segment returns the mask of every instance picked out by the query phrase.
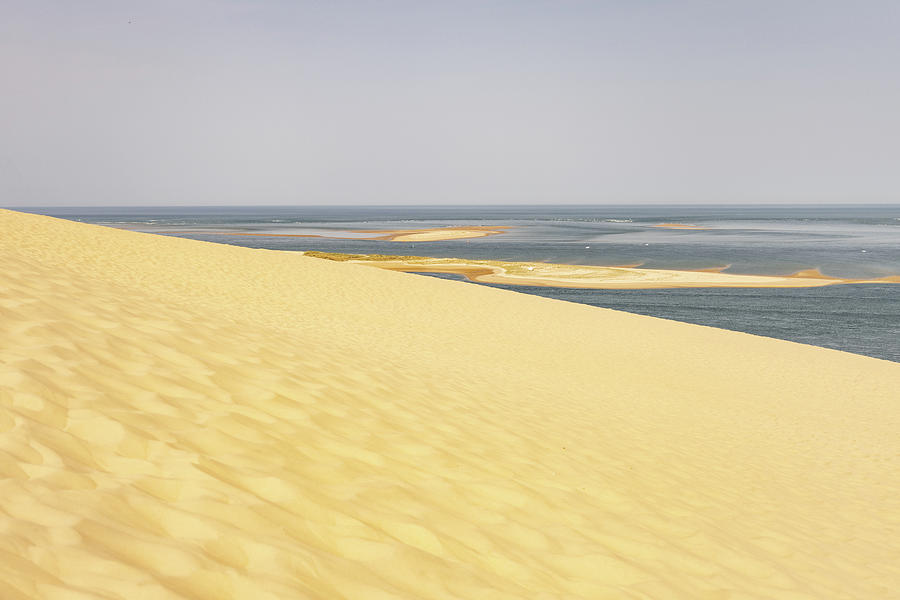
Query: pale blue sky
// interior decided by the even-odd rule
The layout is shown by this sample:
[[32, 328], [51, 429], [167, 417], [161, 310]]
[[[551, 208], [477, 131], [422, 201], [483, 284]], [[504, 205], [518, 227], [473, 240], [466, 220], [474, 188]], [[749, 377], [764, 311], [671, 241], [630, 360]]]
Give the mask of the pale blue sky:
[[359, 204], [737, 202], [899, 202], [900, 193], [900, 2], [722, 1], [701, 2], [601, 1], [320, 1], [0, 1], [0, 206], [223, 204]]

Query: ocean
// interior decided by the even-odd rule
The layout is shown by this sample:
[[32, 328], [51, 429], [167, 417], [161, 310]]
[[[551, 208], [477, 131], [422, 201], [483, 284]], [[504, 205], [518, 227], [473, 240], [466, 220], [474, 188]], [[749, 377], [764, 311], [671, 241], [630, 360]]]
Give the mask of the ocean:
[[[80, 221], [250, 247], [368, 254], [373, 253], [596, 265], [634, 265], [657, 269], [694, 269], [722, 267], [726, 273], [784, 275], [813, 267], [830, 276], [862, 280], [900, 274], [900, 205], [888, 205], [747, 205], [727, 206], [689, 205], [598, 206], [258, 207], [36, 208], [29, 211]], [[519, 292], [806, 343], [900, 362], [900, 284], [854, 284], [813, 288], [775, 289], [704, 288], [649, 290], [596, 290], [494, 285]], [[355, 229], [413, 229], [453, 225], [512, 225], [507, 233], [483, 238], [415, 243], [378, 241], [355, 238]], [[352, 239], [306, 237], [288, 238], [226, 235], [221, 232], [338, 235]], [[691, 224], [696, 228], [678, 229], [655, 227], [662, 223]]]

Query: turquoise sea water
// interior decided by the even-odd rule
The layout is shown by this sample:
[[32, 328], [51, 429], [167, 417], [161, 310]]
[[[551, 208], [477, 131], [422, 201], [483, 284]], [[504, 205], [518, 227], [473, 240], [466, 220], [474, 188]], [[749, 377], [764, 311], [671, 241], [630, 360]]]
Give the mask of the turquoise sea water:
[[[826, 275], [858, 279], [900, 274], [900, 205], [836, 206], [656, 206], [351, 207], [267, 207], [45, 208], [32, 211], [81, 221], [251, 247], [359, 253], [376, 253], [604, 265], [641, 264], [646, 268], [687, 269], [727, 266], [724, 272], [779, 275], [816, 267]], [[900, 285], [868, 284], [790, 289], [748, 289], [590, 290], [499, 286], [525, 293], [764, 335], [900, 361]], [[222, 235], [218, 232], [339, 235], [354, 238], [354, 229], [412, 229], [452, 225], [513, 225], [509, 233], [477, 239], [424, 243], [404, 243], [354, 239], [253, 237]], [[653, 227], [661, 223], [689, 223], [705, 229], [673, 229]]]

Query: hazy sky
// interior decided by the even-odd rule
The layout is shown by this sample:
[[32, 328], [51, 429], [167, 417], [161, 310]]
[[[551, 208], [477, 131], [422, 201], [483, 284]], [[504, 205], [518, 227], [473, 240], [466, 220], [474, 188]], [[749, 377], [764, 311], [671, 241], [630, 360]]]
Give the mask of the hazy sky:
[[366, 204], [728, 202], [900, 202], [900, 1], [883, 1], [543, 1], [190, 1], [0, 0], [0, 206], [203, 204]]

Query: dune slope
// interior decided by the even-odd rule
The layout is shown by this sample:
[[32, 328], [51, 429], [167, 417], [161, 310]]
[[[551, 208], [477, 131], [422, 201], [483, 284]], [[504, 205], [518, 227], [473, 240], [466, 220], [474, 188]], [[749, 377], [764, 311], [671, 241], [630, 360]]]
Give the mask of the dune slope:
[[429, 278], [298, 256], [122, 231], [0, 210], [0, 597], [5, 599], [324, 598], [888, 598], [900, 591], [900, 365], [856, 355]]

